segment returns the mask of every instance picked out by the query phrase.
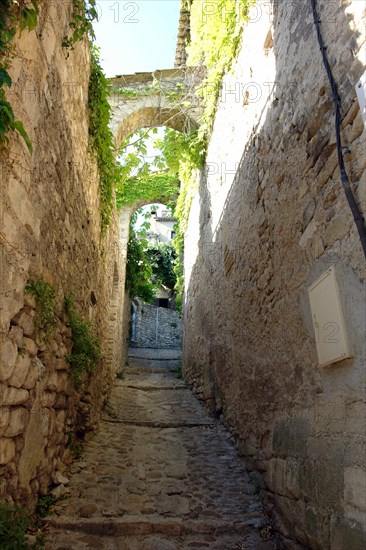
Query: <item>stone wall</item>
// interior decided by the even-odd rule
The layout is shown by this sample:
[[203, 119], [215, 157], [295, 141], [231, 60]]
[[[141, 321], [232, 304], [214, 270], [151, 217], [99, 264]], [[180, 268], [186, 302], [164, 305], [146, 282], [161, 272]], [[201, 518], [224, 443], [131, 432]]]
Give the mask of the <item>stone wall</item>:
[[[43, 3], [37, 29], [30, 33], [24, 31], [16, 43], [16, 54], [11, 69], [13, 85], [9, 93], [17, 118], [23, 121], [33, 143], [33, 155], [29, 153], [21, 139], [13, 135], [9, 148], [1, 153], [1, 255], [0, 430], [0, 467], [1, 479], [0, 498], [30, 506], [34, 505], [38, 497], [52, 488], [55, 477], [70, 459], [74, 434], [81, 438], [97, 424], [108, 389], [122, 358], [122, 304], [124, 284], [124, 265], [119, 246], [119, 230], [116, 212], [106, 233], [102, 236], [99, 202], [98, 177], [96, 165], [88, 150], [88, 88], [90, 53], [87, 42], [78, 43], [73, 50], [65, 50], [61, 45], [70, 21], [71, 1]], [[75, 389], [66, 358], [73, 345], [64, 306], [65, 294], [74, 295], [75, 307], [91, 324], [102, 343], [103, 357], [95, 374], [87, 379], [79, 392]], [[34, 324], [40, 310], [31, 295], [24, 292], [27, 281], [41, 279], [52, 285], [56, 292], [57, 323], [44, 340]]]
[[[365, 288], [366, 266], [359, 239], [341, 187], [335, 140], [333, 105], [313, 23], [310, 2], [283, 1], [279, 3], [257, 2], [242, 38], [242, 49], [231, 73], [225, 77], [200, 190], [192, 206], [185, 246], [186, 288], [184, 310], [184, 375], [210, 409], [220, 415], [236, 437], [240, 451], [246, 456], [253, 477], [277, 523], [287, 539], [295, 540], [312, 549], [357, 550], [365, 546], [365, 329]], [[331, 2], [320, 0], [319, 5], [325, 42], [342, 101], [342, 132], [351, 184], [363, 213], [366, 209], [365, 132], [354, 86], [365, 70], [365, 15], [363, 2]], [[325, 368], [318, 367], [307, 289], [329, 266], [335, 267], [353, 358]]]
[[180, 349], [182, 342], [182, 322], [177, 312], [166, 308], [158, 307], [144, 303], [139, 300], [134, 300], [134, 313], [132, 316], [132, 322], [134, 326], [131, 344], [133, 347], [166, 349]]

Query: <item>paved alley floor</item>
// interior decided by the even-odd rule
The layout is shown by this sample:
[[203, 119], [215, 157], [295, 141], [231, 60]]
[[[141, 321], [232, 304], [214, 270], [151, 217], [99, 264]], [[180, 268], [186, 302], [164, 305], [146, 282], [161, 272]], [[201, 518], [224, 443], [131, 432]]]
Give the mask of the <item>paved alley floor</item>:
[[229, 433], [214, 419], [206, 415], [204, 409], [182, 380], [177, 379], [176, 370], [179, 363], [177, 352], [170, 351], [165, 353], [136, 349], [131, 351], [124, 380], [117, 380], [99, 430], [91, 441], [86, 444], [82, 458], [72, 465], [68, 498], [55, 504], [45, 545], [46, 550], [111, 549], [122, 550], [166, 550], [189, 549], [242, 550], [271, 550], [277, 547], [265, 538], [268, 531], [268, 523], [245, 468], [244, 462], [238, 457]]

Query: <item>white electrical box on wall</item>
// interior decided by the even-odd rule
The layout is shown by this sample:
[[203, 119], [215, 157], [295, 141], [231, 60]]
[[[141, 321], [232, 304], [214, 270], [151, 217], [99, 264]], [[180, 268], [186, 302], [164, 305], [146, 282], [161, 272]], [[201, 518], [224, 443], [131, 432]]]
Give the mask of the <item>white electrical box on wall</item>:
[[343, 314], [340, 300], [340, 296], [334, 267], [331, 267], [316, 281], [308, 289], [313, 324], [319, 363], [320, 366], [326, 366], [338, 362], [351, 356], [349, 350]]
[[356, 92], [359, 104], [362, 117], [365, 125], [366, 125], [366, 72], [365, 72], [357, 83], [356, 86]]

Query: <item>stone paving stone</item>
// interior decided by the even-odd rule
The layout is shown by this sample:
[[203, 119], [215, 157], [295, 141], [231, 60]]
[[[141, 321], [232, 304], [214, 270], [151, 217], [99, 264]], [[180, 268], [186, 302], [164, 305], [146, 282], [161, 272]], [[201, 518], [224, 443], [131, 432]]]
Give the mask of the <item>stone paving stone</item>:
[[[267, 532], [269, 524], [245, 467], [245, 463], [238, 456], [230, 435], [220, 423], [210, 417], [182, 380], [178, 380], [170, 370], [170, 360], [175, 357], [171, 352], [164, 370], [164, 358], [159, 358], [160, 368], [154, 369], [141, 365], [128, 370], [124, 380], [117, 380], [109, 401], [100, 429], [86, 445], [82, 459], [72, 465], [70, 473], [70, 490], [67, 500], [56, 503], [53, 516], [48, 520], [48, 532], [45, 545], [46, 550], [112, 549], [125, 550], [169, 550], [208, 548], [214, 550], [273, 550], [282, 546], [263, 539], [262, 535]], [[144, 362], [149, 360], [148, 352], [142, 351]]]

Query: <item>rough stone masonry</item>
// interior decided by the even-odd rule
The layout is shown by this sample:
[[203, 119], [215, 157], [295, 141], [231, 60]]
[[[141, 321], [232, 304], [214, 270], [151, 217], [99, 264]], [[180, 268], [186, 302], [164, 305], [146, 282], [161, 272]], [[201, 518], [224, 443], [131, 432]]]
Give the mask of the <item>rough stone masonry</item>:
[[[359, 243], [340, 185], [335, 142], [333, 108], [312, 21], [309, 1], [257, 2], [243, 36], [238, 60], [224, 80], [202, 185], [192, 207], [186, 242], [186, 284], [184, 322], [184, 372], [194, 389], [231, 429], [251, 469], [253, 480], [285, 536], [313, 549], [356, 550], [365, 547], [365, 265]], [[119, 226], [116, 211], [106, 235], [101, 234], [97, 168], [88, 151], [87, 105], [89, 50], [84, 42], [66, 55], [61, 45], [71, 14], [71, 0], [43, 3], [36, 32], [21, 34], [11, 71], [13, 85], [10, 92], [16, 115], [29, 131], [34, 149], [32, 158], [21, 141], [14, 138], [7, 154], [1, 154], [1, 245], [0, 450], [1, 498], [33, 507], [39, 495], [45, 494], [70, 460], [70, 434], [83, 435], [97, 424], [102, 406], [125, 347], [122, 332], [125, 257], [119, 243], [120, 233], [126, 242], [130, 212], [124, 213]], [[363, 213], [366, 207], [365, 134], [354, 87], [365, 69], [365, 14], [363, 1], [319, 1], [323, 33], [342, 101], [342, 128], [351, 183]], [[319, 369], [306, 288], [330, 266], [335, 266], [353, 358], [336, 366]], [[81, 396], [74, 390], [65, 358], [72, 346], [62, 303], [67, 293], [73, 293], [76, 303], [102, 340], [106, 360]], [[57, 290], [57, 326], [46, 346], [37, 336], [34, 323], [37, 307], [24, 288], [30, 277], [44, 279]], [[135, 114], [142, 126], [147, 120]]]
[[[9, 149], [1, 153], [1, 262], [0, 404], [0, 499], [34, 507], [39, 495], [44, 495], [50, 490], [57, 475], [71, 459], [71, 443], [76, 435], [82, 437], [95, 426], [99, 419], [102, 406], [120, 360], [122, 349], [121, 319], [124, 282], [123, 258], [119, 246], [119, 230], [115, 211], [106, 235], [102, 235], [101, 230], [97, 168], [88, 148], [88, 116], [87, 107], [90, 55], [88, 42], [79, 43], [71, 52], [61, 46], [70, 18], [72, 5], [71, 1], [42, 3], [36, 30], [29, 33], [25, 30], [16, 41], [16, 53], [11, 66], [12, 85], [9, 94], [17, 118], [23, 121], [33, 143], [33, 156], [29, 153], [21, 139], [12, 139]], [[77, 308], [90, 323], [102, 342], [104, 359], [96, 375], [87, 383], [83, 392], [76, 391], [70, 376], [70, 365], [65, 359], [73, 346], [64, 307], [65, 294], [72, 294]], [[32, 296], [24, 292], [27, 281], [42, 279], [52, 285], [56, 292], [57, 324], [45, 343], [35, 328], [36, 304]]]
[[[309, 1], [257, 2], [242, 36], [242, 46], [237, 62], [224, 79], [200, 190], [192, 206], [185, 246], [184, 375], [211, 410], [221, 415], [237, 439], [265, 501], [283, 534], [313, 549], [358, 550], [366, 546], [365, 397], [365, 287], [366, 265], [355, 226], [341, 187], [336, 148], [332, 99], [316, 36], [310, 2]], [[365, 70], [365, 3], [319, 1], [322, 32], [342, 103], [342, 134], [346, 151], [347, 168], [356, 199], [363, 213], [366, 209], [365, 130], [354, 87]], [[324, 368], [318, 366], [307, 288], [324, 272], [334, 265], [353, 358]]]

